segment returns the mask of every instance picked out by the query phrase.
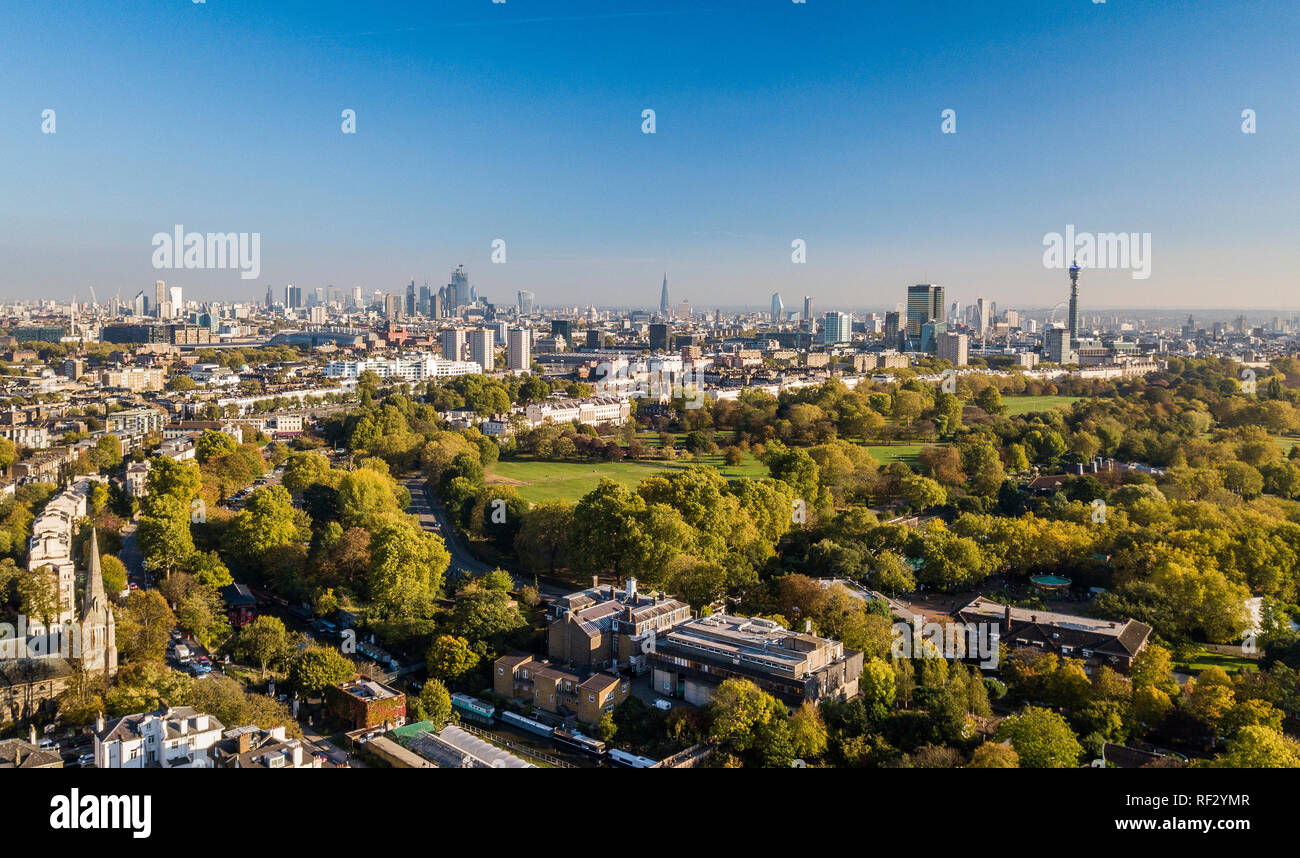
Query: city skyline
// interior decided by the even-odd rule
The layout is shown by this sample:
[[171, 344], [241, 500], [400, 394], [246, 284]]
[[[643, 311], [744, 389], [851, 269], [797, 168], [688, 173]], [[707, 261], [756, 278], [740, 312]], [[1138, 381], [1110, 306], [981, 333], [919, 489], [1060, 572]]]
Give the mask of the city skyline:
[[[954, 296], [995, 295], [1005, 306], [1054, 305], [1062, 271], [1043, 266], [1044, 237], [1067, 229], [1151, 235], [1151, 277], [1136, 282], [1125, 269], [1087, 269], [1085, 307], [1279, 309], [1298, 306], [1290, 225], [1296, 210], [1290, 142], [1300, 133], [1300, 117], [1282, 83], [1296, 67], [1297, 16], [1256, 4], [1196, 2], [1182, 16], [1113, 4], [1007, 4], [995, 10], [951, 10], [927, 3], [878, 22], [872, 12], [833, 2], [753, 9], [733, 0], [700, 11], [681, 1], [613, 12], [594, 2], [574, 2], [561, 15], [498, 3], [440, 15], [438, 24], [414, 3], [363, 11], [328, 3], [308, 15], [241, 4], [143, 4], [108, 22], [83, 2], [57, 21], [19, 7], [0, 41], [15, 70], [1, 104], [0, 147], [25, 169], [0, 177], [7, 212], [0, 216], [0, 297], [133, 294], [162, 278], [200, 300], [255, 300], [268, 284], [400, 292], [415, 271], [446, 271], [457, 261], [474, 270], [477, 289], [502, 306], [521, 289], [537, 293], [540, 305], [655, 306], [643, 293], [669, 270], [674, 295], [700, 305], [763, 307], [763, 294], [815, 295], [821, 308], [890, 307], [906, 283], [939, 282]], [[150, 237], [176, 226], [261, 234], [261, 277], [248, 281], [232, 270], [155, 270]], [[1243, 110], [1258, 114], [1258, 133], [1243, 133]], [[343, 110], [355, 110], [355, 135], [341, 130]], [[41, 133], [46, 109], [57, 114], [57, 132]], [[794, 241], [806, 242], [806, 262], [791, 261]], [[655, 134], [643, 134], [644, 110], [654, 110]], [[942, 133], [947, 110], [955, 111], [955, 134]], [[507, 264], [491, 264], [500, 238]], [[45, 52], [48, 43], [80, 49]]]

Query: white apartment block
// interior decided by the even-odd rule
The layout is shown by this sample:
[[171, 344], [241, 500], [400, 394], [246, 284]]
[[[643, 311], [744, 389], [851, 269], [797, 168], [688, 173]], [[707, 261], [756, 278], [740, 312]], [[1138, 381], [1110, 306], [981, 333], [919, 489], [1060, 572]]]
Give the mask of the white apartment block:
[[631, 407], [629, 399], [613, 397], [594, 397], [589, 399], [579, 400], [550, 400], [530, 405], [524, 411], [531, 427], [539, 426], [547, 422], [557, 423], [574, 422], [595, 426], [602, 424], [621, 425], [629, 419]]
[[335, 360], [327, 364], [322, 373], [328, 378], [355, 379], [368, 370], [382, 379], [399, 379], [412, 382], [471, 374], [480, 374], [483, 370], [479, 363], [472, 361], [448, 360], [427, 353], [411, 357], [373, 358], [358, 360]]

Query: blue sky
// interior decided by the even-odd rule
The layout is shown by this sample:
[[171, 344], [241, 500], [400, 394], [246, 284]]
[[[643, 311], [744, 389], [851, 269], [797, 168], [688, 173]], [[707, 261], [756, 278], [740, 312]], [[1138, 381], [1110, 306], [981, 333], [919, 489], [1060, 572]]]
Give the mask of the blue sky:
[[[1152, 275], [1136, 281], [1125, 271], [1087, 271], [1083, 299], [1092, 306], [1298, 307], [1296, 226], [1300, 219], [1300, 5], [1279, 0], [1154, 2], [1078, 0], [992, 3], [739, 0], [442, 0], [420, 3], [368, 3], [135, 0], [129, 3], [5, 0], [0, 30], [0, 297], [131, 294], [161, 277], [202, 298], [260, 299], [267, 284], [398, 290], [410, 279], [439, 285], [457, 263], [466, 263], [481, 294], [508, 304], [518, 288], [533, 289], [542, 304], [654, 305], [665, 269], [674, 301], [765, 308], [773, 290], [791, 307], [809, 293], [820, 308], [892, 307], [911, 282], [939, 282], [963, 303], [985, 294], [1003, 305], [1050, 305], [1064, 296], [1066, 275], [1042, 266], [1043, 234], [1063, 230], [1152, 233]], [[262, 276], [250, 282], [229, 271], [154, 271], [149, 239], [177, 224], [199, 232], [261, 232]], [[507, 240], [507, 264], [488, 261], [496, 237]], [[342, 109], [357, 111], [357, 134], [340, 132]], [[41, 111], [56, 110], [57, 133], [41, 134]], [[807, 241], [807, 263], [789, 261], [794, 238]], [[641, 134], [641, 111], [656, 110], [656, 134]], [[944, 109], [956, 110], [957, 134], [939, 131]], [[1240, 132], [1245, 108], [1257, 111], [1257, 134]]]

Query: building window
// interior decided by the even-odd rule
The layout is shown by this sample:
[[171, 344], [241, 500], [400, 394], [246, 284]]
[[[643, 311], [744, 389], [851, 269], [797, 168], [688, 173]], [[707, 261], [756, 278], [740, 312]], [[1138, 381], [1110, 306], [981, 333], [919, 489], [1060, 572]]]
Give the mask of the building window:
[[591, 702], [595, 702], [595, 697], [593, 694], [589, 694], [588, 698], [590, 703]]

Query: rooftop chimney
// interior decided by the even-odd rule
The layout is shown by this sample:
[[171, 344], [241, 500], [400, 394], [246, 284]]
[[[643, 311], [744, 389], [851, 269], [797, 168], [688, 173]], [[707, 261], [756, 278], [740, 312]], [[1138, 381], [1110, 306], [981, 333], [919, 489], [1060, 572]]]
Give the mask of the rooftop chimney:
[[637, 596], [636, 579], [630, 576], [627, 580], [625, 597], [627, 601], [634, 602]]
[[1011, 620], [1011, 612], [1012, 610], [1010, 605], [1006, 605], [1004, 611], [1004, 620], [1005, 624], [1009, 627]]
[[599, 585], [598, 579], [598, 575], [593, 574], [592, 579], [592, 589], [597, 588]]

